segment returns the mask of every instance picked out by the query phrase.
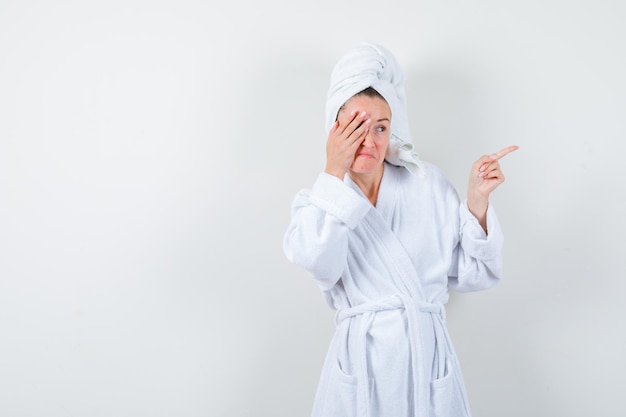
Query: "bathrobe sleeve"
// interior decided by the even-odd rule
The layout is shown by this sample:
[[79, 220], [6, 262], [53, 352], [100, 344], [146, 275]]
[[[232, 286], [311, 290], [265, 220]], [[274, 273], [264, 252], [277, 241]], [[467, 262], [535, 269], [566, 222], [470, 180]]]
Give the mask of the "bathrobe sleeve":
[[322, 290], [328, 290], [334, 286], [341, 276], [346, 266], [348, 245], [348, 232], [356, 227], [362, 219], [372, 207], [371, 203], [357, 193], [337, 177], [321, 172], [311, 190], [301, 190], [294, 198], [291, 209], [291, 220], [283, 240], [283, 250], [290, 261], [304, 268], [316, 281]]
[[449, 279], [450, 287], [460, 292], [476, 291], [489, 288], [498, 283], [502, 275], [502, 258], [501, 254], [503, 243], [503, 235], [493, 206], [489, 205], [487, 212], [487, 226], [488, 234], [484, 231], [475, 217], [468, 209], [467, 202], [462, 201], [459, 208], [459, 242], [456, 248]]

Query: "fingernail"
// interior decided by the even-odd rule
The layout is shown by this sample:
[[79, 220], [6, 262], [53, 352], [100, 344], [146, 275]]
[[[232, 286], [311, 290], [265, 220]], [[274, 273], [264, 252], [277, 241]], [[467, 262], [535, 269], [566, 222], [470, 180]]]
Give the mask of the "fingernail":
[[371, 120], [372, 119], [367, 119], [365, 122], [365, 124], [370, 124]]

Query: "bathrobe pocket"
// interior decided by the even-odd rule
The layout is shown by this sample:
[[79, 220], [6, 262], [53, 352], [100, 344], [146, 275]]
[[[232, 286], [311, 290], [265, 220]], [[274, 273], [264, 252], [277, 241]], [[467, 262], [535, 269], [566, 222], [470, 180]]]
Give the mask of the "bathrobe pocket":
[[334, 417], [344, 417], [355, 416], [357, 411], [357, 379], [354, 375], [350, 375], [344, 372], [337, 363], [332, 367], [326, 392], [323, 410], [323, 416]]
[[433, 417], [449, 417], [450, 415], [452, 399], [453, 377], [451, 370], [450, 363], [446, 360], [446, 372], [441, 378], [433, 380], [431, 383], [431, 392], [430, 403]]

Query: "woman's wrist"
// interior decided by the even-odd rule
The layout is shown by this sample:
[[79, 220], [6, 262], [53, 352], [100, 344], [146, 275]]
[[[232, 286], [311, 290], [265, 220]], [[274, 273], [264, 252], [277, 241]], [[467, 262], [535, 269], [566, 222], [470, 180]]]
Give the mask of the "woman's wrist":
[[487, 233], [487, 224], [486, 219], [487, 215], [487, 211], [489, 203], [489, 199], [482, 196], [472, 196], [468, 195], [467, 203], [470, 213], [476, 218], [483, 229]]
[[342, 180], [343, 180], [345, 175], [346, 171], [338, 168], [330, 167], [327, 165], [324, 171], [326, 173], [330, 175], [332, 175]]

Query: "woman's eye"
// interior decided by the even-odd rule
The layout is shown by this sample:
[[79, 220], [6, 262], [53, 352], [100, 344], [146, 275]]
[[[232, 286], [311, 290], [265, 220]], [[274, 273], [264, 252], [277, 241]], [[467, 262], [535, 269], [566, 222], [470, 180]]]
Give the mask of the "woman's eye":
[[379, 126], [375, 129], [379, 132], [384, 132], [386, 129], [386, 127], [384, 126]]

